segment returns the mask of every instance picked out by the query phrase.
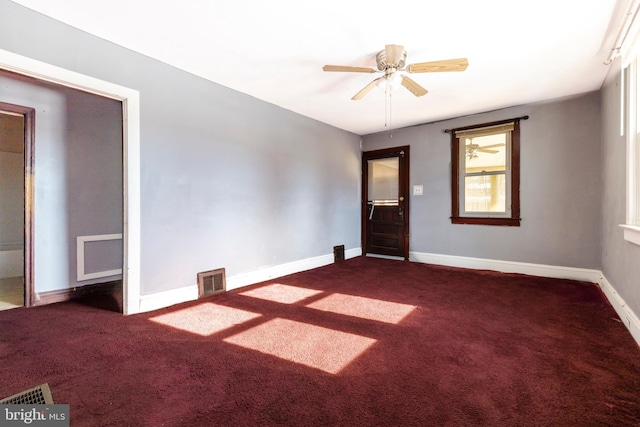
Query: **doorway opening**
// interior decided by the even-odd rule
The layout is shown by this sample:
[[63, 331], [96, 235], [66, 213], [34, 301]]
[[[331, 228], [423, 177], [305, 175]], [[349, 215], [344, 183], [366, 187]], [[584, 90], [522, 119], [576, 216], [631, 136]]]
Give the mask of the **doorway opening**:
[[363, 177], [362, 220], [362, 246], [363, 254], [368, 254], [397, 257], [409, 260], [409, 200], [408, 196], [409, 184], [409, 146], [402, 146], [393, 148], [364, 152], [362, 159]]
[[85, 75], [0, 49], [0, 68], [9, 71], [92, 93], [102, 96], [122, 101], [123, 118], [122, 135], [123, 139], [124, 187], [124, 229], [123, 238], [124, 248], [123, 289], [124, 298], [123, 305], [124, 314], [140, 313], [140, 271], [141, 267], [140, 256], [141, 247], [140, 224], [140, 93], [136, 90]]
[[33, 252], [32, 219], [33, 205], [33, 167], [34, 121], [35, 111], [31, 108], [0, 102], [0, 310], [24, 306], [28, 307], [33, 304]]
[[123, 280], [123, 314], [134, 314], [141, 311], [140, 303], [141, 289], [140, 279], [141, 267], [140, 180], [140, 93], [136, 90], [132, 89], [62, 68], [0, 49], [0, 69], [51, 82], [109, 98], [121, 101], [123, 113], [124, 195], [124, 231], [123, 235], [124, 255]]

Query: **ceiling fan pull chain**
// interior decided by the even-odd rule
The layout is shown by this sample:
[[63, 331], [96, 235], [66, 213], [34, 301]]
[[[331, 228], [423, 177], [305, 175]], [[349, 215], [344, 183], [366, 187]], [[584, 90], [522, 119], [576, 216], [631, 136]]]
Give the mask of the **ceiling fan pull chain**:
[[389, 88], [385, 81], [385, 89], [384, 93], [385, 105], [384, 115], [385, 121], [385, 127], [388, 127], [388, 107], [389, 109], [388, 100], [388, 92]]

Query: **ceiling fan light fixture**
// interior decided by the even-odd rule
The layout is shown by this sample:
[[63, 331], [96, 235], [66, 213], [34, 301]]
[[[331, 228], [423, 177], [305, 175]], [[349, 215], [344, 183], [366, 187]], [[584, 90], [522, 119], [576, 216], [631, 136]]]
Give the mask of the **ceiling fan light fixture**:
[[480, 148], [478, 144], [467, 144], [466, 147], [466, 157], [470, 160], [479, 157], [477, 153], [479, 148]]
[[387, 77], [390, 83], [393, 88], [398, 88], [402, 83], [402, 75], [401, 75], [397, 73], [394, 73]]
[[377, 81], [376, 86], [381, 89], [386, 90], [390, 88], [396, 89], [402, 85], [402, 75], [394, 73], [384, 76]]

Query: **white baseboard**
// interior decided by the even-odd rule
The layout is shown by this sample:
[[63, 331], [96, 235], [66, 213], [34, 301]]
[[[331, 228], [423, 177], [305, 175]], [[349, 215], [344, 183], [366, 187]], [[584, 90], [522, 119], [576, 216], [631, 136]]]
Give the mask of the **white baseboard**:
[[[226, 278], [226, 286], [227, 290], [235, 289], [261, 282], [327, 265], [334, 262], [334, 258], [333, 254], [319, 256], [257, 270], [252, 272], [231, 276]], [[176, 289], [140, 296], [140, 308], [139, 312], [146, 312], [163, 308], [176, 304], [197, 299], [198, 297], [198, 289], [197, 285], [193, 285]], [[347, 259], [362, 255], [361, 247], [345, 250], [345, 258]]]
[[576, 268], [507, 261], [446, 255], [410, 252], [410, 261], [464, 268], [492, 270], [501, 272], [525, 274], [543, 277], [558, 278], [592, 282], [598, 284], [625, 326], [629, 331], [636, 342], [640, 347], [640, 319], [626, 303], [611, 284], [607, 280], [600, 270]]
[[359, 248], [354, 248], [345, 250], [345, 259], [348, 259], [363, 255], [362, 254], [362, 248], [358, 247]]
[[197, 299], [198, 297], [198, 286], [196, 285], [189, 286], [141, 296], [140, 298], [139, 313], [151, 311], [167, 307], [176, 304]]
[[[320, 267], [330, 264], [334, 262], [334, 257], [332, 253], [320, 256], [301, 260], [289, 263], [283, 264], [229, 277], [226, 278], [227, 290], [231, 290], [280, 277], [287, 275]], [[362, 254], [361, 248], [352, 248], [345, 251], [345, 259], [353, 258]]]
[[603, 276], [598, 284], [609, 301], [617, 313], [624, 325], [629, 331], [636, 342], [640, 347], [640, 319], [626, 303], [611, 284], [609, 283], [607, 279]]
[[544, 277], [569, 279], [583, 281], [588, 281], [594, 283], [599, 283], [602, 277], [602, 272], [598, 270], [538, 264], [488, 259], [435, 254], [416, 252], [410, 252], [410, 260], [418, 262], [456, 267], [483, 270], [492, 270], [507, 273], [514, 273], [525, 274]]

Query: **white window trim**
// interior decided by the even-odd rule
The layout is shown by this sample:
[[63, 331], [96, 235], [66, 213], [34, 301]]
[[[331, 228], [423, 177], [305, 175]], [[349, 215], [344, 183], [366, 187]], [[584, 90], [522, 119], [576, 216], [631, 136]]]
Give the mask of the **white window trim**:
[[621, 224], [620, 227], [623, 228], [624, 234], [624, 239], [629, 242], [640, 246], [640, 227], [626, 224]]
[[638, 132], [640, 128], [638, 89], [639, 80], [638, 71], [638, 55], [636, 49], [629, 49], [628, 52], [633, 52], [625, 60], [621, 76], [623, 85], [626, 89], [625, 98], [622, 104], [626, 110], [621, 114], [626, 125], [623, 129], [626, 133], [626, 215], [625, 224], [620, 225], [623, 229], [624, 240], [640, 246], [640, 153]]

